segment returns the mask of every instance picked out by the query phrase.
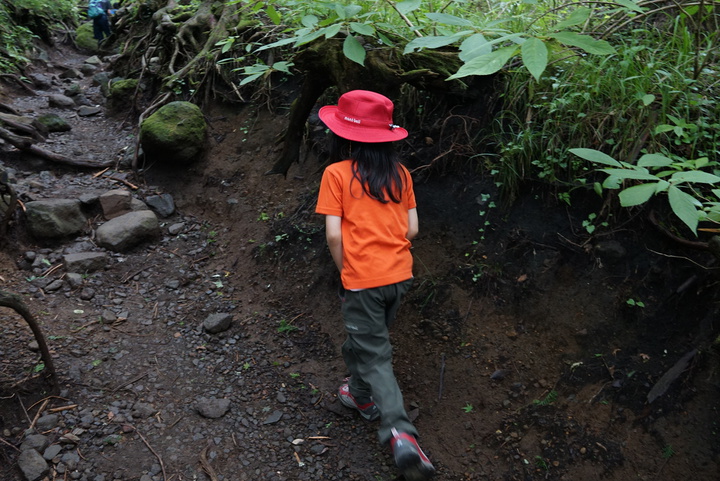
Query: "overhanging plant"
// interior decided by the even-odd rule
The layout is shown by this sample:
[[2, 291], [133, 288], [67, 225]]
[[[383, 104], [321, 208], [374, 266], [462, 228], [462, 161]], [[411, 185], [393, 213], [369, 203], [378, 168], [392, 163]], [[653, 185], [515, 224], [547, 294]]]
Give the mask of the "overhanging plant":
[[720, 222], [720, 188], [714, 188], [720, 181], [720, 176], [705, 170], [710, 169], [716, 171], [719, 164], [704, 157], [693, 160], [680, 159], [674, 160], [662, 154], [652, 153], [641, 156], [635, 164], [619, 161], [598, 150], [585, 148], [570, 149], [571, 153], [596, 164], [607, 166], [598, 170], [609, 175], [602, 184], [595, 184], [595, 189], [600, 195], [603, 189], [622, 189], [618, 195], [622, 207], [630, 207], [644, 204], [654, 195], [666, 194], [672, 212], [697, 236], [699, 221]]

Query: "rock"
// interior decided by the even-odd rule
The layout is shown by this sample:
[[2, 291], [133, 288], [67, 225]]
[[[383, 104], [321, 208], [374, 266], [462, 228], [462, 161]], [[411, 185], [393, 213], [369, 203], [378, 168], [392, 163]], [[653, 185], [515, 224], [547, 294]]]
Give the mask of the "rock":
[[68, 68], [68, 69], [62, 72], [59, 76], [60, 78], [65, 79], [79, 79], [83, 78], [82, 74], [81, 73], [78, 69], [74, 68]]
[[111, 219], [132, 211], [131, 206], [132, 195], [128, 190], [122, 189], [115, 189], [100, 195], [99, 200], [105, 219]]
[[172, 235], [177, 235], [183, 232], [185, 228], [186, 224], [184, 223], [177, 223], [170, 225], [168, 228], [168, 233]]
[[41, 478], [48, 472], [49, 467], [46, 461], [37, 451], [32, 449], [21, 452], [17, 459], [17, 464], [27, 481], [35, 481]]
[[29, 231], [34, 237], [41, 238], [51, 238], [64, 237], [78, 234], [82, 232], [86, 225], [87, 220], [81, 209], [81, 204], [78, 200], [64, 199], [47, 199], [49, 200], [33, 201], [26, 203], [26, 208], [27, 226]]
[[113, 81], [109, 86], [108, 97], [108, 107], [111, 109], [117, 109], [124, 108], [127, 106], [129, 99], [132, 99], [138, 89], [139, 83], [137, 79], [120, 79], [122, 80]]
[[47, 431], [53, 429], [58, 425], [59, 417], [57, 414], [48, 414], [38, 418], [36, 424], [36, 428], [40, 431]]
[[207, 126], [203, 114], [197, 106], [189, 102], [177, 101], [165, 105], [142, 122], [140, 129], [140, 139], [144, 153], [149, 159], [173, 165], [186, 165], [199, 158], [204, 150], [206, 137]]
[[63, 94], [68, 97], [74, 97], [82, 93], [82, 89], [79, 83], [74, 82], [64, 89]]
[[208, 316], [203, 323], [203, 327], [206, 332], [213, 334], [225, 331], [231, 326], [233, 315], [229, 313], [215, 313]]
[[83, 105], [78, 108], [77, 112], [79, 116], [83, 117], [87, 117], [96, 115], [102, 112], [102, 109], [97, 106]]
[[143, 419], [148, 418], [154, 415], [158, 411], [150, 404], [141, 402], [137, 402], [133, 407], [132, 412], [132, 416], [137, 419]]
[[42, 456], [46, 461], [50, 461], [54, 458], [61, 452], [62, 448], [63, 447], [58, 444], [54, 444], [45, 449], [45, 450]]
[[164, 193], [163, 194], [147, 196], [146, 201], [147, 205], [161, 217], [164, 218], [171, 216], [175, 211], [175, 207], [173, 198], [170, 194]]
[[221, 398], [223, 399], [211, 398], [200, 398], [196, 404], [196, 410], [201, 416], [212, 419], [220, 418], [229, 411], [231, 403], [229, 399]]
[[67, 272], [82, 274], [102, 270], [109, 264], [109, 258], [107, 254], [103, 252], [84, 252], [80, 253], [68, 254], [63, 256], [63, 262]]
[[98, 66], [102, 65], [102, 61], [97, 55], [93, 55], [93, 56], [87, 58], [84, 62], [86, 64], [97, 66]]
[[43, 126], [49, 132], [66, 132], [72, 129], [71, 125], [63, 118], [56, 114], [49, 113], [42, 115], [35, 120]]
[[80, 70], [84, 76], [91, 76], [95, 74], [98, 70], [98, 67], [94, 65], [86, 64], [81, 65]]
[[52, 79], [48, 76], [44, 74], [40, 73], [33, 73], [28, 75], [28, 77], [33, 83], [37, 88], [44, 90], [49, 89], [52, 85]]
[[281, 420], [283, 413], [282, 411], [276, 410], [264, 421], [263, 420], [263, 424], [267, 425], [268, 424], [274, 424]]
[[147, 240], [159, 235], [159, 225], [157, 217], [152, 211], [146, 210], [145, 211], [133, 212], [128, 213], [115, 218], [98, 227], [96, 234], [96, 238], [98, 245], [116, 252], [124, 252]]
[[39, 434], [29, 434], [24, 440], [20, 447], [21, 451], [31, 450], [40, 451], [44, 450], [49, 444], [49, 440], [46, 436]]
[[49, 107], [63, 108], [66, 109], [75, 108], [76, 105], [73, 99], [64, 95], [58, 94], [54, 94], [49, 96], [48, 97], [48, 103]]

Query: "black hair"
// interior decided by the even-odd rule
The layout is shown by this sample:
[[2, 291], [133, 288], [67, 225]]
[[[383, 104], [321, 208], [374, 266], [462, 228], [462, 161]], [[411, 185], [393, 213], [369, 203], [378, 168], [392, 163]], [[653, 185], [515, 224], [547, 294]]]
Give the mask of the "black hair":
[[371, 143], [351, 141], [330, 132], [329, 153], [329, 161], [332, 163], [344, 160], [352, 160], [353, 182], [356, 178], [360, 183], [365, 194], [382, 203], [387, 203], [391, 201], [395, 203], [400, 203], [405, 182], [405, 174], [399, 165], [399, 161], [392, 142]]

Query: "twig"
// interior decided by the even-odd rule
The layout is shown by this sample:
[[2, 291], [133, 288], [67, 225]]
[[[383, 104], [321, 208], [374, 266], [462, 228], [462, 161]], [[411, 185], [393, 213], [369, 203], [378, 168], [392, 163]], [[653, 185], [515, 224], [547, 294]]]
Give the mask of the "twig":
[[159, 454], [155, 451], [145, 438], [140, 431], [139, 432], [135, 426], [131, 426], [138, 435], [142, 440], [147, 447], [158, 460], [162, 471], [163, 479], [166, 480], [168, 479], [166, 473], [164, 464], [162, 459]]
[[212, 481], [218, 481], [217, 475], [207, 459], [207, 452], [210, 446], [206, 446], [200, 453], [200, 460], [201, 466], [208, 475]]
[[398, 13], [403, 20], [413, 31], [418, 37], [423, 37], [423, 36], [407, 17], [407, 16], [402, 13], [397, 7], [393, 1], [387, 0], [387, 3], [391, 5], [394, 10]]
[[29, 429], [33, 429], [42, 412], [43, 412], [50, 400], [46, 399], [42, 404], [36, 413], [31, 423], [30, 424]]
[[128, 385], [132, 384], [143, 378], [149, 374], [149, 371], [121, 384], [112, 390], [110, 391], [113, 393], [127, 386]]
[[102, 178], [111, 180], [122, 183], [133, 190], [137, 190], [139, 187], [135, 185], [124, 179], [119, 178], [112, 176], [103, 175]]
[[48, 410], [49, 413], [55, 413], [74, 409], [78, 407], [78, 404], [73, 404], [49, 409]]
[[6, 441], [2, 438], [0, 438], [0, 442], [1, 442], [15, 450], [19, 452], [20, 452], [20, 449], [10, 443]]

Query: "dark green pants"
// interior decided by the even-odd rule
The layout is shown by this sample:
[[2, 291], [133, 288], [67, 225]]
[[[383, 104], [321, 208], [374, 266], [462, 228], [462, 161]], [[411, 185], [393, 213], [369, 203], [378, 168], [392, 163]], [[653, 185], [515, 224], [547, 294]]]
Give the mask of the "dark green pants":
[[392, 436], [390, 431], [393, 427], [402, 432], [417, 435], [417, 431], [410, 421], [405, 410], [402, 395], [394, 375], [392, 363], [392, 349], [389, 336], [389, 328], [393, 322], [403, 297], [412, 284], [412, 279], [400, 283], [358, 291], [345, 291], [342, 309], [343, 319], [348, 337], [342, 347], [342, 356], [351, 375], [349, 383], [350, 393], [357, 398], [367, 398], [371, 396], [381, 415], [381, 426], [377, 434], [381, 443], [388, 442]]

